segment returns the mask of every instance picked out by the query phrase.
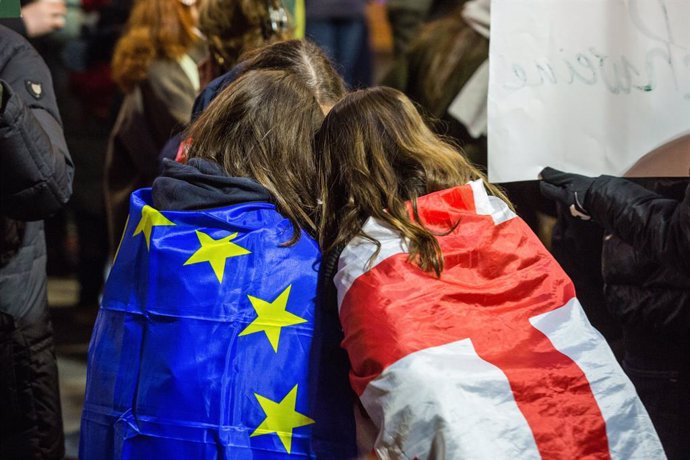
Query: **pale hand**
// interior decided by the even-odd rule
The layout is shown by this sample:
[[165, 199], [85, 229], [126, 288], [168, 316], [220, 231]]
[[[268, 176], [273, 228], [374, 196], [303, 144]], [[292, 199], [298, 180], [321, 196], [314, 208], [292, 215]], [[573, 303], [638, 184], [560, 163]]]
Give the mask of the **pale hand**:
[[63, 28], [65, 24], [66, 6], [64, 0], [37, 0], [21, 8], [22, 17], [29, 37], [38, 37]]

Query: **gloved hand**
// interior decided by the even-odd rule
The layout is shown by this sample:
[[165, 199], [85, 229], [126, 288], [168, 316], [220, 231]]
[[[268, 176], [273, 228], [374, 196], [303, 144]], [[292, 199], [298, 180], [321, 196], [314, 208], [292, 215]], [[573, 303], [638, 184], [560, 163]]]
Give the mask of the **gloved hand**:
[[541, 172], [539, 176], [541, 180], [539, 185], [541, 193], [544, 197], [557, 201], [567, 206], [573, 216], [586, 220], [592, 219], [585, 207], [587, 194], [595, 178], [563, 172], [546, 166]]

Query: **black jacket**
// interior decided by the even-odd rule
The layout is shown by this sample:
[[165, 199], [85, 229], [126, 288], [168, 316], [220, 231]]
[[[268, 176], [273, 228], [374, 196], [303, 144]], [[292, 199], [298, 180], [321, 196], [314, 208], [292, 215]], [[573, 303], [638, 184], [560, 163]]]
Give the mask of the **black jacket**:
[[53, 337], [46, 306], [46, 252], [42, 219], [51, 215], [67, 202], [71, 194], [73, 166], [66, 147], [49, 71], [37, 53], [22, 37], [0, 25], [0, 79], [3, 95], [0, 105], [0, 220], [2, 224], [0, 278], [0, 397], [3, 401], [0, 411], [0, 459], [44, 459], [63, 458], [64, 447]]
[[587, 208], [595, 220], [602, 225], [607, 233], [603, 247], [602, 270], [606, 287], [607, 304], [628, 329], [650, 330], [668, 337], [686, 340], [690, 331], [690, 181], [681, 179], [629, 181], [605, 176], [596, 179], [587, 196]]
[[687, 420], [690, 415], [690, 279], [690, 179], [638, 180], [637, 184], [626, 180], [604, 176], [596, 179], [587, 195], [585, 207], [606, 230], [602, 251], [602, 272], [605, 285], [606, 303], [609, 309], [621, 322], [623, 339], [623, 367], [633, 383], [653, 422], [669, 460], [690, 458], [690, 439], [687, 434]]

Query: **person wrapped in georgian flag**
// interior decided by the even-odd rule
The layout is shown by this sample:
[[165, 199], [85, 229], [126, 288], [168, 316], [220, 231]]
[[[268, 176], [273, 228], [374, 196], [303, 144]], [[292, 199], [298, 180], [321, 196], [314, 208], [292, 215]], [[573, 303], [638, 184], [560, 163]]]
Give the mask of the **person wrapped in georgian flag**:
[[322, 202], [320, 241], [326, 257], [322, 276], [337, 308], [350, 362], [350, 383], [376, 429], [373, 453], [381, 459], [657, 459], [666, 457], [645, 408], [601, 335], [590, 325], [576, 297], [573, 283], [528, 227], [503, 200], [501, 192], [484, 181], [480, 172], [468, 163], [455, 148], [433, 135], [405, 95], [386, 87], [355, 92], [334, 106], [315, 139], [319, 153]]

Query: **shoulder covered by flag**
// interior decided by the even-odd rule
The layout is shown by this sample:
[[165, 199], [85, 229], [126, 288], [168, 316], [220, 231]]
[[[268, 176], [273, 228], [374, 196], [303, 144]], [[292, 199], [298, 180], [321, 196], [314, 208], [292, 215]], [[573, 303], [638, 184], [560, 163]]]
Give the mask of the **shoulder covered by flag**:
[[[106, 288], [90, 346], [86, 395], [82, 423], [80, 458], [224, 458], [228, 459], [311, 458], [315, 455], [312, 445], [313, 427], [319, 423], [310, 407], [309, 356], [313, 336], [316, 283], [321, 254], [315, 241], [304, 233], [295, 246], [285, 246], [292, 234], [292, 225], [268, 202], [250, 202], [216, 209], [192, 211], [160, 211], [153, 207], [149, 188], [132, 194], [129, 218]], [[331, 445], [323, 438], [319, 444], [331, 452], [349, 452], [347, 446]]]
[[437, 232], [446, 267], [439, 279], [408, 261], [407, 245], [395, 230], [371, 218], [362, 230], [382, 244], [373, 264], [369, 262], [377, 247], [364, 237], [352, 240], [341, 255], [335, 281], [338, 291], [340, 317], [345, 336], [343, 343], [351, 360], [351, 383], [378, 430], [374, 449], [381, 458], [426, 458], [436, 452], [444, 452], [445, 458], [493, 459], [498, 458], [561, 458], [637, 459], [664, 458], [663, 450], [650, 420], [633, 387], [600, 334], [591, 327], [575, 295], [573, 283], [531, 231], [500, 199], [488, 196], [481, 180], [419, 198], [416, 208], [423, 223]]

